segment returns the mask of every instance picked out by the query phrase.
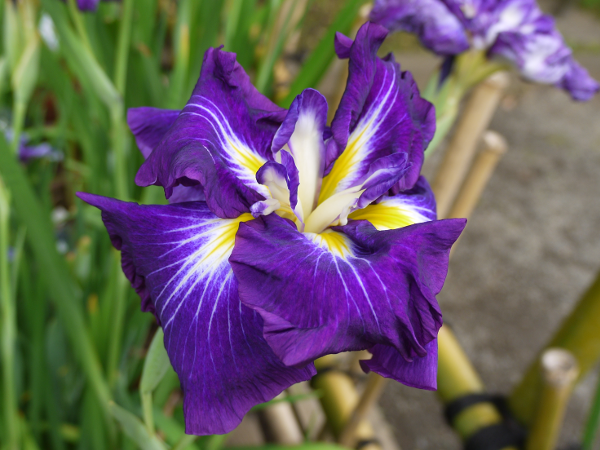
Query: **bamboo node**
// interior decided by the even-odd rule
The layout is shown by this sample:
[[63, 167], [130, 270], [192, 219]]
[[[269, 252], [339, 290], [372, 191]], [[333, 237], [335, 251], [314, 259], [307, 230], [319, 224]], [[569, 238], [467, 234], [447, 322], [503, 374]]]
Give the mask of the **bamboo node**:
[[547, 383], [555, 387], [559, 387], [572, 384], [578, 376], [579, 372], [578, 364], [576, 359], [572, 353], [566, 350], [559, 348], [550, 348], [542, 354], [541, 362], [544, 378]]

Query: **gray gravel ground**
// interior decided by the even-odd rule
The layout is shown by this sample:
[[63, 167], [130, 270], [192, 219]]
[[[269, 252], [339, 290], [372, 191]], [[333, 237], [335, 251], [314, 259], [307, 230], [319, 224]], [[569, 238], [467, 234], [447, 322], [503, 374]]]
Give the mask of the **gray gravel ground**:
[[[500, 164], [470, 221], [454, 257], [446, 285], [439, 298], [447, 322], [451, 324], [491, 392], [508, 392], [528, 364], [594, 278], [600, 267], [600, 96], [585, 104], [572, 102], [565, 93], [553, 88], [523, 83], [515, 78], [490, 127], [507, 137], [510, 149]], [[403, 450], [460, 449], [459, 441], [443, 421], [440, 407], [434, 394], [390, 383], [381, 404]], [[557, 22], [568, 41], [577, 49], [577, 59], [600, 80], [600, 22], [588, 13], [570, 10]], [[577, 441], [596, 381], [593, 373], [577, 387], [571, 402], [561, 440], [562, 445]], [[413, 71], [420, 85], [437, 61], [423, 52], [404, 52], [396, 54], [404, 69]], [[435, 171], [435, 157], [426, 164], [425, 173], [431, 176]]]

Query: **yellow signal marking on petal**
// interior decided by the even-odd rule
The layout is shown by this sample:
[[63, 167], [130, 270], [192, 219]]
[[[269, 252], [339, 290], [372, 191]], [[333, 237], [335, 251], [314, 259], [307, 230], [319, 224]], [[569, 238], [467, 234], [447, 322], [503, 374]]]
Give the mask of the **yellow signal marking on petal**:
[[209, 248], [208, 252], [204, 255], [203, 260], [210, 258], [211, 256], [215, 256], [220, 260], [224, 258], [228, 258], [230, 255], [235, 243], [235, 237], [239, 228], [240, 223], [255, 219], [250, 213], [245, 213], [235, 219], [218, 219], [222, 224], [214, 228], [210, 234], [214, 233], [215, 237], [207, 246]]
[[422, 221], [417, 218], [410, 210], [397, 206], [392, 206], [381, 203], [379, 204], [371, 204], [364, 208], [351, 213], [347, 218], [355, 220], [368, 220], [378, 231], [396, 229], [411, 225]]
[[357, 162], [357, 157], [364, 143], [362, 139], [365, 134], [370, 127], [372, 120], [354, 137], [351, 135], [347, 146], [339, 157], [335, 162], [331, 172], [323, 179], [318, 203], [320, 204], [328, 198], [333, 195], [339, 183], [349, 175]]
[[310, 236], [311, 236], [312, 240], [319, 245], [319, 246], [328, 250], [332, 253], [338, 256], [344, 257], [350, 254], [350, 244], [347, 237], [343, 234], [330, 229], [328, 229], [320, 233], [305, 233]]
[[228, 143], [235, 153], [235, 157], [238, 163], [242, 166], [246, 168], [254, 175], [266, 161], [266, 160], [261, 157], [253, 152], [247, 147], [239, 147], [235, 145], [233, 141], [227, 138]]

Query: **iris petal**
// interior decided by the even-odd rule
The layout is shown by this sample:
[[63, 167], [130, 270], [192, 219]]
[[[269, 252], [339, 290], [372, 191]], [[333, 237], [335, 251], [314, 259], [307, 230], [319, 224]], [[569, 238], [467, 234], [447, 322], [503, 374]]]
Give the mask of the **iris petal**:
[[350, 214], [348, 218], [355, 220], [367, 220], [379, 231], [399, 228], [436, 219], [436, 205], [434, 196], [428, 183], [424, 177], [420, 177], [416, 184], [411, 190], [402, 192], [395, 195], [385, 195], [376, 203], [371, 204]]
[[466, 31], [460, 21], [452, 14], [441, 0], [376, 0], [370, 15], [370, 20], [384, 26], [391, 31], [403, 31], [417, 34], [424, 46], [441, 55], [454, 55], [466, 51], [469, 47]]
[[170, 128], [175, 122], [180, 113], [178, 110], [171, 110], [148, 107], [140, 107], [138, 108], [130, 108], [127, 113], [127, 121], [128, 125], [135, 137], [136, 143], [145, 159], [147, 159], [155, 148], [165, 136]]
[[285, 116], [285, 110], [278, 107], [256, 90], [241, 66], [236, 62], [234, 54], [217, 49], [209, 49], [205, 55], [200, 78], [189, 101], [165, 136], [140, 169], [135, 180], [141, 186], [156, 184], [164, 187], [167, 198], [171, 196], [174, 187], [180, 184], [199, 184], [203, 186], [207, 203], [213, 212], [222, 218], [232, 218], [249, 211], [251, 205], [267, 197], [267, 189], [256, 181], [255, 174], [264, 163], [273, 159], [270, 147], [274, 135]]
[[101, 209], [104, 221], [114, 246], [122, 251], [123, 270], [142, 299], [142, 308], [153, 312], [165, 332], [165, 345], [172, 364], [179, 376], [184, 394], [186, 429], [187, 434], [224, 434], [235, 428], [252, 406], [270, 400], [292, 384], [309, 379], [315, 373], [312, 364], [297, 368], [285, 366], [270, 349], [262, 335], [262, 319], [258, 314], [240, 303], [237, 283], [228, 261], [239, 223], [253, 218], [248, 214], [236, 219], [219, 219], [201, 202], [164, 206], [142, 206], [88, 194], [79, 194], [83, 200]]
[[327, 103], [324, 97], [317, 91], [313, 89], [306, 89], [293, 100], [286, 118], [277, 132], [273, 142], [273, 149], [275, 153], [286, 146], [293, 158], [299, 174], [299, 183], [298, 196], [304, 213], [307, 215], [315, 208], [325, 165], [325, 146], [323, 137], [326, 126], [327, 112]]
[[392, 347], [383, 345], [376, 345], [370, 350], [373, 355], [372, 359], [359, 362], [365, 372], [373, 371], [384, 377], [394, 379], [399, 382], [412, 387], [429, 390], [437, 390], [437, 338], [425, 345], [426, 356], [408, 360], [401, 355], [397, 350]]
[[293, 224], [275, 215], [269, 215], [240, 225], [230, 262], [239, 283], [239, 292], [243, 303], [261, 314], [264, 320], [264, 336], [275, 353], [288, 365], [304, 364], [326, 354], [352, 350], [369, 349], [378, 344], [391, 346], [407, 360], [428, 355], [426, 345], [435, 338], [442, 321], [435, 296], [441, 289], [446, 275], [449, 250], [465, 225], [465, 220], [457, 219], [422, 223], [395, 230], [379, 231], [365, 221], [356, 221], [331, 230], [336, 236], [315, 236], [298, 232]]
[[332, 130], [335, 147], [333, 153], [328, 150], [327, 175], [323, 180], [319, 203], [333, 195], [364, 182], [371, 166], [378, 159], [398, 153], [407, 155], [410, 169], [399, 182], [402, 189], [410, 189], [417, 180], [423, 160], [423, 153], [435, 130], [435, 115], [433, 105], [420, 97], [416, 84], [409, 72], [401, 72], [400, 67], [389, 54], [384, 60], [377, 57], [377, 51], [388, 32], [381, 26], [369, 22], [360, 29], [354, 42], [340, 34], [336, 35], [336, 47], [339, 57], [349, 57], [349, 74], [346, 89], [332, 123]]

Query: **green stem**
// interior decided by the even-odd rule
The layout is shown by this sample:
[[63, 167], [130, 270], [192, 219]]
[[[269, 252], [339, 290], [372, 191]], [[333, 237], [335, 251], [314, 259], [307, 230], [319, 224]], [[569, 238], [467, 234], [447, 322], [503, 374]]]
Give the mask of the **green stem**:
[[128, 60], [131, 37], [131, 29], [133, 13], [134, 0], [124, 0], [122, 5], [123, 11], [121, 19], [118, 39], [116, 60], [115, 67], [115, 73], [114, 77], [116, 90], [117, 89], [123, 97], [125, 94]]
[[126, 299], [128, 287], [128, 283], [121, 271], [120, 264], [120, 256], [118, 252], [113, 251], [113, 256], [114, 267], [113, 274], [116, 278], [115, 289], [115, 297], [113, 303], [111, 330], [109, 340], [107, 370], [107, 375], [110, 387], [114, 387], [118, 377], [118, 366], [121, 350], [122, 339], [126, 305]]
[[92, 49], [89, 39], [85, 26], [82, 19], [82, 15], [78, 8], [75, 0], [68, 0], [68, 9], [72, 20], [83, 43], [91, 53]]
[[11, 148], [12, 152], [16, 155], [18, 152], [21, 134], [22, 132], [26, 110], [26, 103], [15, 99], [13, 106], [12, 137]]
[[209, 437], [204, 447], [204, 450], [219, 450], [223, 445], [229, 437], [229, 434], [225, 434], [223, 435], [213, 435]]
[[9, 244], [9, 231], [10, 197], [0, 178], [0, 294], [2, 318], [2, 331], [1, 335], [2, 343], [3, 392], [4, 420], [4, 428], [7, 450], [19, 450], [18, 408], [16, 396], [14, 355], [16, 339], [16, 313], [11, 292], [10, 273], [8, 256]]
[[111, 141], [114, 154], [115, 174], [115, 181], [116, 195], [120, 200], [127, 201], [129, 197], [126, 151], [127, 140], [128, 138], [124, 121], [123, 107], [122, 103], [117, 103], [110, 107], [111, 123]]
[[599, 378], [593, 402], [588, 418], [584, 432], [582, 446], [582, 450], [592, 450], [594, 446], [595, 439], [597, 435], [598, 429], [600, 425], [600, 380]]
[[184, 435], [172, 448], [171, 450], [183, 450], [185, 449], [192, 444], [198, 439], [198, 436], [192, 435]]
[[153, 412], [153, 407], [152, 392], [142, 392], [141, 395], [142, 410], [144, 422], [149, 433], [153, 435], [155, 432]]

